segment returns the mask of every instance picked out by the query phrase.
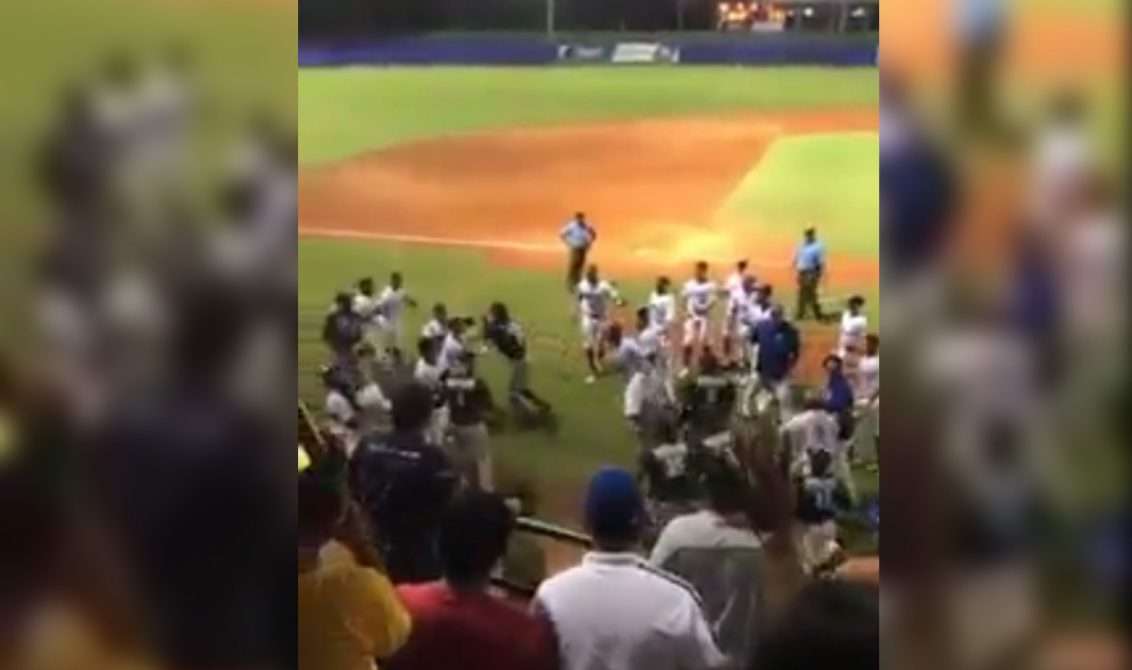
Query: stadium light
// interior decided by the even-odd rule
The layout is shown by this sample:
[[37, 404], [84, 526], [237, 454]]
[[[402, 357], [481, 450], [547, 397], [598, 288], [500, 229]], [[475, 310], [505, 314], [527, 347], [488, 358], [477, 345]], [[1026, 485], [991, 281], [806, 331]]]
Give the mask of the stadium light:
[[812, 6], [806, 6], [803, 11], [803, 15], [808, 18], [813, 16], [815, 11]]
[[867, 15], [867, 10], [862, 6], [858, 6], [851, 11], [851, 16], [855, 18], [861, 18]]
[[730, 8], [727, 2], [721, 2], [718, 6], [719, 11], [724, 14], [728, 12]]

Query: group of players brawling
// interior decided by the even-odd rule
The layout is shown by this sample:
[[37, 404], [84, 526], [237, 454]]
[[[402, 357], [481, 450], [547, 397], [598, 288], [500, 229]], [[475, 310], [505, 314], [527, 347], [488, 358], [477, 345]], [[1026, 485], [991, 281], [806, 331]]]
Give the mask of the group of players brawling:
[[[561, 235], [571, 252], [567, 280], [575, 302], [587, 369], [586, 383], [593, 384], [611, 366], [624, 377], [623, 412], [640, 446], [640, 478], [653, 505], [653, 517], [658, 527], [697, 504], [697, 481], [707, 467], [740, 465], [734, 438], [738, 424], [754, 425], [770, 414], [779, 461], [797, 487], [802, 527], [813, 527], [799, 549], [811, 569], [825, 565], [837, 551], [835, 517], [855, 504], [857, 496], [850, 468], [851, 457], [875, 466], [875, 457], [853, 451], [859, 420], [879, 410], [879, 339], [869, 333], [863, 297], [850, 296], [841, 315], [837, 347], [824, 358], [825, 387], [805, 391], [791, 378], [803, 347], [799, 330], [787, 319], [770, 283], [758, 281], [747, 260], [739, 260], [723, 283], [712, 278], [708, 262], [695, 262], [691, 277], [676, 289], [668, 276], [659, 276], [649, 296], [621, 324], [614, 314], [629, 306], [613, 282], [603, 277], [597, 265], [588, 265], [578, 281], [573, 281], [597, 235], [580, 216], [568, 224]], [[799, 293], [796, 321], [811, 311], [820, 324], [833, 319], [819, 308], [817, 290], [825, 262], [814, 230], [808, 229], [795, 256]], [[872, 446], [879, 437], [875, 419], [868, 421]], [[586, 240], [585, 246], [574, 246], [572, 239]]]

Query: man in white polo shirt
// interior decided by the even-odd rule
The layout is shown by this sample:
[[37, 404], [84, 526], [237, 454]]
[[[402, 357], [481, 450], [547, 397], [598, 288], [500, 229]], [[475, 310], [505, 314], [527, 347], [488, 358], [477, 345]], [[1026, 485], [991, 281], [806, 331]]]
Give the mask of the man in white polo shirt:
[[560, 670], [698, 670], [729, 667], [729, 660], [720, 652], [695, 591], [683, 580], [650, 566], [636, 551], [644, 521], [643, 502], [632, 474], [623, 469], [607, 467], [600, 470], [591, 480], [586, 496], [585, 513], [587, 526], [594, 538], [595, 550], [586, 554], [581, 564], [541, 583], [532, 605], [537, 616], [545, 617], [556, 635]]

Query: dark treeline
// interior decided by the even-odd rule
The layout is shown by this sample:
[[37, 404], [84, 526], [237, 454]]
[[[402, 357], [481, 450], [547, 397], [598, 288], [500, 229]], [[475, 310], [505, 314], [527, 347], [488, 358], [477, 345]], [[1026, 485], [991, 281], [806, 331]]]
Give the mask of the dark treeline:
[[[300, 0], [300, 32], [303, 37], [369, 35], [381, 33], [452, 30], [544, 30], [546, 25], [546, 0]], [[682, 24], [685, 29], [705, 30], [714, 28], [716, 0], [555, 0], [556, 27], [561, 30], [617, 30], [654, 31], [675, 30]]]

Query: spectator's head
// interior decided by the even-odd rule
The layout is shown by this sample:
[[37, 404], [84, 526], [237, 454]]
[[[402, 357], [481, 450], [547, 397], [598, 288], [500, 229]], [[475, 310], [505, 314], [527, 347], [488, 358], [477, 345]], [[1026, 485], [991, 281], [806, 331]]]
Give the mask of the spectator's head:
[[659, 276], [656, 282], [656, 292], [661, 295], [665, 295], [669, 292], [671, 285], [671, 281], [669, 277], [665, 276]]
[[400, 432], [423, 430], [431, 418], [434, 400], [432, 392], [425, 386], [417, 382], [408, 382], [395, 389], [391, 395], [392, 406], [392, 421], [394, 429]]
[[849, 312], [854, 315], [859, 314], [866, 301], [861, 295], [853, 295], [848, 300], [847, 304]]
[[493, 302], [489, 308], [489, 315], [492, 320], [499, 323], [506, 323], [510, 321], [509, 311], [506, 305], [501, 302]]
[[869, 356], [876, 356], [879, 352], [879, 336], [875, 334], [868, 334], [866, 337], [866, 354]]
[[587, 267], [585, 276], [588, 282], [592, 284], [597, 283], [599, 280], [600, 275], [598, 266], [596, 264], [592, 264]]
[[370, 277], [365, 277], [358, 281], [357, 285], [359, 293], [366, 296], [372, 296], [374, 292], [374, 280]]
[[350, 294], [343, 292], [338, 292], [335, 297], [335, 307], [338, 312], [347, 312], [352, 310], [352, 300]]
[[742, 274], [746, 273], [750, 262], [746, 259], [742, 259], [736, 262], [736, 269], [738, 273]]
[[704, 484], [711, 509], [723, 515], [743, 512], [749, 509], [750, 497], [750, 488], [748, 484], [734, 467], [718, 459], [714, 459], [708, 462], [704, 475]]
[[298, 475], [298, 540], [301, 547], [316, 548], [321, 546], [331, 539], [345, 512], [345, 498], [332, 481], [323, 476], [315, 468], [308, 468]]
[[482, 492], [470, 491], [457, 497], [445, 513], [441, 523], [439, 541], [439, 550], [446, 580], [454, 586], [476, 588], [486, 586], [492, 570], [504, 555], [514, 519], [512, 514], [500, 496]]
[[585, 519], [587, 528], [593, 536], [596, 548], [605, 551], [623, 551], [631, 549], [638, 543], [644, 514], [643, 501], [633, 475], [625, 469], [607, 466], [602, 468], [592, 477], [588, 486], [585, 501]]
[[650, 319], [648, 307], [641, 307], [636, 310], [636, 327], [639, 332], [644, 330], [648, 327]]
[[440, 323], [445, 324], [448, 319], [448, 312], [445, 303], [436, 303], [432, 309], [432, 316]]
[[694, 276], [696, 280], [701, 282], [706, 281], [708, 273], [708, 263], [705, 261], [698, 261], [694, 267]]
[[823, 367], [828, 373], [833, 374], [841, 372], [842, 368], [842, 360], [840, 356], [831, 353], [826, 356], [823, 361]]
[[403, 275], [399, 272], [393, 272], [390, 276], [390, 284], [391, 288], [395, 290], [399, 290], [403, 285]]
[[769, 283], [760, 284], [757, 289], [760, 302], [765, 303], [769, 302], [773, 295], [773, 285]]
[[418, 356], [429, 364], [435, 364], [437, 352], [437, 344], [434, 339], [426, 337], [422, 337], [418, 339], [417, 346]]
[[582, 224], [586, 223], [586, 218], [585, 213], [581, 211], [577, 211], [575, 214], [575, 220]]
[[813, 243], [816, 239], [816, 229], [812, 227], [804, 229], [804, 240], [808, 243]]
[[770, 309], [770, 318], [773, 322], [778, 323], [783, 321], [784, 317], [784, 311], [782, 305], [776, 302]]
[[747, 275], [743, 277], [742, 286], [744, 293], [748, 295], [755, 294], [759, 291], [759, 286], [756, 278], [752, 275]]
[[771, 668], [778, 670], [810, 670], [814, 668], [837, 668], [841, 670], [870, 670], [880, 667], [879, 637], [879, 593], [876, 586], [841, 580], [821, 580], [812, 582], [802, 589], [777, 622], [763, 635], [749, 670]]

